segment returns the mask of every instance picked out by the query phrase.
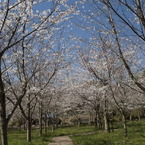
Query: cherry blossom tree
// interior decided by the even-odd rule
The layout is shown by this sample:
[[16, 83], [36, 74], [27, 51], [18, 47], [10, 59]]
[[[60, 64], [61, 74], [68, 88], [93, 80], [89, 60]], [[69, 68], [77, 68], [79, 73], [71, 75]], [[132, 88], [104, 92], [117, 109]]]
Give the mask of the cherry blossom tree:
[[[30, 57], [25, 55], [25, 51], [31, 50], [31, 49], [36, 47], [35, 52], [37, 52], [37, 46], [41, 43], [37, 44], [37, 42], [42, 39], [45, 44], [45, 40], [49, 39], [51, 34], [57, 28], [51, 26], [56, 26], [68, 19], [69, 19], [68, 15], [72, 13], [75, 8], [75, 5], [69, 6], [67, 5], [67, 1], [63, 0], [59, 1], [53, 1], [49, 0], [44, 3], [49, 7], [43, 10], [39, 9], [39, 6], [44, 2], [35, 0], [30, 1], [28, 0], [21, 1], [19, 0], [11, 1], [7, 1], [1, 2], [0, 15], [1, 19], [0, 24], [0, 113], [1, 111], [0, 121], [1, 131], [2, 145], [8, 145], [7, 138], [7, 126], [10, 119], [18, 106], [21, 102], [24, 96], [26, 95], [28, 86], [28, 81], [30, 81], [30, 78], [28, 79], [25, 68], [27, 68], [26, 63], [26, 57]], [[5, 76], [8, 76], [9, 80], [9, 85], [15, 97], [15, 100], [8, 100], [13, 103], [13, 107], [10, 113], [6, 115], [7, 109], [6, 104], [7, 98], [5, 90], [8, 88], [5, 81]], [[18, 94], [13, 87], [13, 82], [17, 82], [19, 80], [21, 84], [21, 90]], [[14, 65], [17, 60], [18, 56], [22, 57], [21, 62], [21, 66], [17, 66], [19, 70], [16, 70]], [[14, 71], [19, 71], [19, 78], [15, 77]], [[7, 71], [9, 70], [13, 70], [12, 73]]]
[[[105, 43], [109, 48], [110, 43], [114, 43], [115, 48], [111, 46], [110, 49], [117, 54], [119, 58], [126, 69], [127, 72], [130, 77], [134, 82], [143, 92], [145, 91], [144, 86], [145, 85], [141, 83], [139, 78], [144, 70], [144, 62], [142, 61], [144, 58], [144, 47], [143, 49], [144, 41], [144, 10], [143, 8], [145, 4], [144, 1], [139, 0], [131, 1], [133, 2], [119, 0], [115, 1], [106, 0], [98, 1], [92, 0], [94, 1], [90, 1], [96, 6], [94, 6], [96, 10], [97, 15], [101, 14], [100, 15], [102, 18], [99, 20], [94, 19], [95, 22], [102, 24], [104, 21], [106, 25], [102, 25], [102, 29], [100, 31], [99, 29], [100, 35], [104, 40], [105, 37]], [[131, 52], [134, 51], [134, 55], [137, 54], [136, 56], [137, 57], [132, 59], [128, 58], [127, 54], [133, 53]], [[108, 45], [106, 40], [109, 40], [109, 45]], [[137, 76], [136, 74], [140, 74], [140, 76], [139, 75]]]
[[[89, 0], [87, 7], [85, 4], [81, 9], [81, 14], [80, 19], [81, 25], [77, 24], [83, 34], [87, 33], [90, 38], [83, 37], [77, 38], [78, 44], [82, 44], [77, 47], [79, 50], [79, 54], [82, 59], [82, 63], [89, 71], [91, 75], [102, 83], [102, 86], [106, 86], [109, 90], [110, 87], [115, 85], [115, 82], [120, 80], [121, 75], [120, 74], [122, 71], [122, 76], [125, 80], [123, 79], [121, 83], [124, 87], [126, 86], [141, 93], [144, 93], [144, 84], [141, 78], [144, 70], [144, 46], [143, 48], [144, 40], [144, 25], [143, 23], [144, 11], [143, 7], [145, 2], [136, 0], [132, 2], [118, 0], [118, 1], [103, 0], [99, 1], [93, 0]], [[139, 91], [133, 84], [133, 83], [137, 85], [141, 90]], [[132, 80], [131, 84], [128, 75]], [[111, 94], [111, 91], [106, 95]], [[136, 97], [131, 98], [134, 100]]]

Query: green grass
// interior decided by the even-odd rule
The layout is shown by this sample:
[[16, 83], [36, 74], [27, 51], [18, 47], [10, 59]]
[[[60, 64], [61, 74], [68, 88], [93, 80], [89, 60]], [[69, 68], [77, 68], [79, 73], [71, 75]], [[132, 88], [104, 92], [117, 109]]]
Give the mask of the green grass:
[[32, 142], [30, 143], [26, 142], [26, 131], [9, 131], [8, 136], [9, 141], [9, 145], [48, 145], [49, 141], [50, 143], [52, 139], [52, 137], [57, 136], [70, 135], [81, 134], [89, 132], [95, 131], [94, 127], [88, 126], [85, 126], [81, 127], [65, 127], [56, 129], [52, 134], [51, 129], [49, 129], [48, 134], [43, 136], [44, 137], [39, 137], [39, 135], [38, 130], [33, 130], [32, 133]]
[[10, 131], [8, 137], [9, 141], [9, 145], [46, 145], [51, 141], [52, 137], [53, 136], [45, 135], [43, 137], [39, 137], [39, 135], [38, 130], [33, 130], [32, 133], [32, 142], [30, 143], [29, 144], [26, 140], [26, 132], [24, 131]]
[[58, 128], [58, 129], [54, 131], [53, 136], [58, 136], [71, 135], [82, 134], [90, 132], [95, 132], [95, 128], [92, 126], [82, 126], [80, 127], [76, 126], [74, 127], [70, 127]]
[[[95, 127], [90, 126], [72, 127], [67, 127], [59, 128], [54, 131], [54, 133], [51, 132], [51, 128], [50, 130], [49, 128], [48, 135], [44, 135], [43, 137], [39, 137], [39, 135], [38, 130], [33, 130], [32, 133], [32, 141], [31, 143], [27, 143], [26, 140], [26, 132], [24, 131], [10, 131], [8, 136], [9, 138], [9, 145], [48, 145], [48, 144], [54, 136], [75, 135], [71, 137], [74, 143], [74, 145], [145, 145], [145, 120], [143, 120], [139, 122], [138, 121], [128, 122], [128, 137], [126, 138], [125, 139], [124, 135], [121, 122], [115, 123], [115, 131], [110, 133], [108, 133], [100, 131], [96, 131]], [[95, 134], [88, 134], [86, 135], [84, 134], [89, 132], [93, 132]]]
[[140, 122], [135, 121], [133, 122], [128, 122], [128, 137], [124, 137], [123, 130], [124, 129], [118, 129], [113, 132], [109, 133], [103, 132], [99, 132], [92, 135], [75, 136], [71, 137], [74, 143], [74, 145], [145, 145], [145, 120], [144, 120]]

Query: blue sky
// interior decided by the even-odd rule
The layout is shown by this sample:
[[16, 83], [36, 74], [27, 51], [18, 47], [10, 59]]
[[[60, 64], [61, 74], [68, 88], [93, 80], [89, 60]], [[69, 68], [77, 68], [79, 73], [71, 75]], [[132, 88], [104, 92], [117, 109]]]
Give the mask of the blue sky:
[[[105, 27], [109, 27], [107, 28], [111, 29], [111, 27], [108, 22], [107, 18], [105, 15], [105, 10], [103, 15], [103, 12], [99, 17], [98, 9], [97, 7], [88, 1], [86, 2], [88, 3], [78, 5], [78, 7], [77, 7], [80, 12], [80, 15], [73, 15], [72, 13], [73, 18], [68, 21], [64, 22], [63, 23], [62, 28], [63, 26], [63, 30], [64, 38], [68, 38], [68, 37], [70, 34], [74, 36], [75, 37], [81, 38], [87, 41], [91, 38], [89, 37], [96, 37], [97, 39], [99, 32], [97, 31], [105, 29]], [[133, 42], [138, 41], [137, 37], [134, 34], [129, 28], [124, 25], [118, 17], [114, 16], [114, 19], [117, 25], [117, 29], [121, 32], [118, 34], [122, 37], [129, 37], [127, 36], [129, 33], [130, 40], [131, 38]], [[139, 25], [134, 23], [133, 21], [134, 19], [134, 15], [132, 15], [132, 13], [126, 9], [125, 8], [121, 9], [123, 7], [118, 7], [114, 5], [114, 7], [118, 8], [118, 12], [119, 11], [121, 15], [126, 14], [126, 18], [131, 22], [137, 27], [141, 27]], [[39, 9], [41, 11], [48, 9], [49, 9], [52, 7], [52, 3], [43, 1], [38, 5], [34, 8], [37, 9]], [[81, 47], [89, 47], [89, 45], [85, 43], [79, 43], [78, 45]], [[69, 4], [73, 4], [77, 2], [79, 2], [79, 0], [69, 0], [68, 2]], [[69, 46], [74, 45], [74, 41], [70, 41], [68, 45]], [[88, 18], [85, 20], [86, 19], [81, 16], [83, 15], [90, 16], [90, 18]], [[87, 29], [88, 28], [92, 31], [90, 32], [86, 30], [85, 29]], [[84, 29], [85, 30], [83, 30], [79, 28], [84, 27]], [[103, 8], [101, 4], [99, 4], [101, 8]], [[102, 22], [102, 25], [99, 23]], [[59, 32], [60, 33], [61, 29]], [[144, 57], [143, 55], [142, 58]], [[107, 11], [106, 12], [107, 14]], [[123, 41], [122, 42], [123, 44]]]

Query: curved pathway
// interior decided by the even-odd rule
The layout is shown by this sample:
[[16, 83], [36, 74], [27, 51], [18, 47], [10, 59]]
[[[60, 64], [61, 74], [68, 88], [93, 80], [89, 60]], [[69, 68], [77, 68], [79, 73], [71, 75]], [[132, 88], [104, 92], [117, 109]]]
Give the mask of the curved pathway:
[[50, 145], [73, 145], [73, 143], [71, 139], [69, 138], [71, 137], [65, 136], [61, 136], [59, 137], [54, 137], [51, 143], [47, 144]]

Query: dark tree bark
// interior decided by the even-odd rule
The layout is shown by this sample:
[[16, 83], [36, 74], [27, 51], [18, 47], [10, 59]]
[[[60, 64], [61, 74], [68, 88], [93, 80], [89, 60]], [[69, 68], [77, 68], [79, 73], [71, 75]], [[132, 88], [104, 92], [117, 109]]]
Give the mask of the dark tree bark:
[[47, 124], [48, 120], [47, 119], [47, 115], [45, 115], [44, 126], [44, 133], [47, 134], [47, 126], [48, 128]]
[[6, 99], [4, 89], [4, 84], [2, 78], [1, 63], [1, 57], [0, 59], [0, 125], [1, 133], [2, 145], [8, 145], [7, 134], [8, 122], [6, 116], [6, 102], [5, 97]]
[[31, 116], [31, 112], [30, 103], [27, 104], [28, 111], [27, 124], [27, 142], [31, 142], [32, 138], [31, 137], [31, 130], [32, 126], [31, 122], [32, 122]]
[[39, 136], [42, 136], [43, 134], [43, 130], [42, 117], [42, 101], [40, 101], [39, 106]]

